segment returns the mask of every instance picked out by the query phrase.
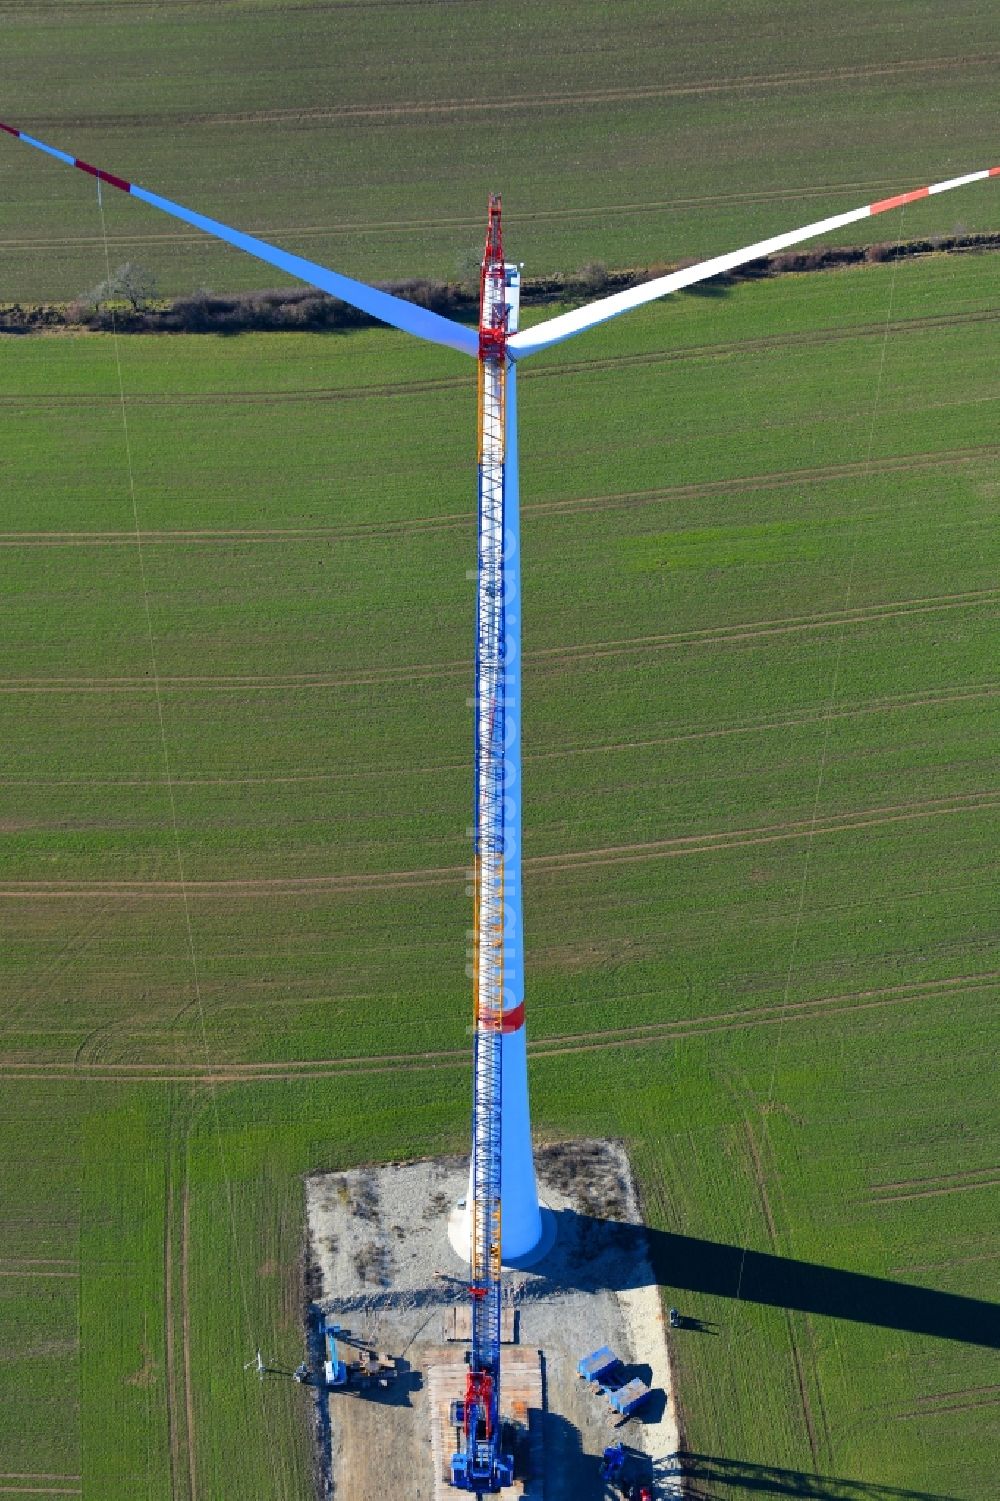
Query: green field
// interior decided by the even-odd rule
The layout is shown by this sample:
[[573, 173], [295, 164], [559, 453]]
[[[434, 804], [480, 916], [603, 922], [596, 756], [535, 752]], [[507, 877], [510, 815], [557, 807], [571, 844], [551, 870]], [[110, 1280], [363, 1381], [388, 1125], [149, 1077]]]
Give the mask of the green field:
[[[879, 197], [996, 163], [1000, 91], [995, 7], [987, 0], [887, 0], [863, 8], [843, 0], [819, 7], [801, 0], [747, 0], [726, 9], [699, 0], [535, 3], [531, 0], [418, 0], [414, 3], [286, 3], [282, 0], [177, 0], [154, 7], [137, 0], [10, 0], [2, 9], [4, 61], [3, 118], [41, 138], [166, 195], [361, 277], [453, 274], [481, 245], [487, 191], [503, 190], [510, 248], [535, 273], [587, 264], [643, 265], [718, 252]], [[0, 149], [0, 298], [70, 299], [103, 277], [103, 251], [94, 184], [10, 140]], [[272, 286], [278, 275], [109, 192], [106, 205], [113, 255], [147, 263], [168, 292]], [[905, 230], [916, 234], [996, 227], [989, 194], [980, 191], [906, 211]], [[897, 228], [883, 220], [840, 232], [842, 243], [894, 237]]]
[[[638, 1173], [666, 1300], [707, 1325], [674, 1342], [694, 1495], [720, 1501], [795, 1494], [830, 1501], [993, 1501], [998, 1390], [996, 1012], [998, 466], [996, 257], [958, 255], [717, 289], [670, 299], [525, 364], [520, 372], [525, 632], [525, 886], [533, 1109], [539, 1135], [621, 1135]], [[255, 1348], [291, 1367], [301, 1356], [303, 1172], [464, 1147], [469, 1099], [465, 868], [469, 858], [475, 393], [469, 361], [374, 329], [342, 336], [0, 338], [1, 647], [0, 1494], [52, 1493], [103, 1501], [295, 1501], [312, 1495], [307, 1410], [299, 1388], [242, 1375]], [[503, 190], [508, 250], [530, 273], [663, 262], [729, 248], [888, 192], [998, 163], [996, 7], [979, 0], [816, 6], [753, 0], [726, 11], [696, 3], [246, 0], [13, 0], [0, 6], [4, 119], [155, 189], [357, 276], [453, 275], [481, 246], [486, 191]], [[94, 183], [0, 134], [0, 299], [69, 299], [106, 274]], [[110, 263], [140, 259], [170, 292], [273, 286], [276, 274], [107, 191]], [[837, 234], [840, 242], [998, 228], [997, 185], [990, 182]]]
[[[989, 1499], [995, 1414], [996, 1108], [987, 1058], [995, 1044], [997, 791], [995, 266], [969, 255], [754, 284], [652, 307], [521, 371], [525, 595], [525, 881], [535, 1124], [544, 1135], [611, 1132], [627, 1138], [641, 1182], [667, 1297], [714, 1328], [676, 1341], [688, 1446], [703, 1495]], [[473, 383], [466, 361], [378, 330], [342, 337], [126, 338], [118, 342], [172, 798], [167, 790], [112, 338], [9, 339], [2, 352], [4, 836], [2, 1349], [2, 1491], [35, 1482], [102, 1501], [309, 1496], [306, 1410], [297, 1387], [242, 1377], [255, 1346], [291, 1365], [301, 1354], [301, 1180], [307, 1169], [463, 1147], [468, 1109], [465, 876], [469, 793]]]

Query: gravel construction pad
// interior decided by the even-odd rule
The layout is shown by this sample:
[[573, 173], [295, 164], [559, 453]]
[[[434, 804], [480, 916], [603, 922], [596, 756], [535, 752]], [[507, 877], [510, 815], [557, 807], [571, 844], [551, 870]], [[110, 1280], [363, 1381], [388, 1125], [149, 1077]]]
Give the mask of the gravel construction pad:
[[[551, 1251], [531, 1270], [505, 1270], [503, 1282], [506, 1305], [516, 1309], [516, 1343], [542, 1355], [544, 1414], [531, 1420], [542, 1431], [543, 1475], [526, 1475], [509, 1495], [529, 1495], [533, 1501], [586, 1501], [610, 1495], [599, 1475], [604, 1446], [621, 1440], [629, 1452], [629, 1476], [654, 1481], [657, 1498], [681, 1495], [676, 1454], [679, 1448], [663, 1307], [650, 1267], [628, 1160], [620, 1143], [583, 1140], [540, 1148], [535, 1156], [541, 1195], [557, 1216], [558, 1234]], [[449, 1211], [467, 1190], [468, 1159], [449, 1158], [365, 1167], [307, 1178], [308, 1286], [315, 1308], [402, 1362], [396, 1385], [376, 1395], [338, 1391], [317, 1396], [318, 1469], [323, 1493], [352, 1501], [383, 1501], [386, 1496], [428, 1501], [441, 1494], [432, 1459], [433, 1422], [423, 1372], [454, 1330], [455, 1308], [467, 1305], [466, 1270], [446, 1236]], [[606, 1402], [577, 1376], [577, 1360], [606, 1343], [654, 1392], [634, 1418], [616, 1428]], [[311, 1362], [316, 1367], [319, 1349], [314, 1337]]]

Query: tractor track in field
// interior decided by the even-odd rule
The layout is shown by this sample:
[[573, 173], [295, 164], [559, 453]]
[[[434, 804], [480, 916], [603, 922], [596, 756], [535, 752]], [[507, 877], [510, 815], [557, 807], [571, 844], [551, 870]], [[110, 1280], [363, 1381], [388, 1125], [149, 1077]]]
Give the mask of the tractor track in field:
[[[45, 1472], [0, 1472], [0, 1494], [8, 1495], [47, 1495], [78, 1496], [82, 1495], [81, 1479], [80, 1475], [67, 1475]], [[11, 1481], [19, 1482], [50, 1481], [63, 1481], [71, 1483], [64, 1485], [38, 1484], [10, 1484]]]
[[838, 833], [963, 811], [979, 811], [1000, 806], [1000, 789], [986, 793], [973, 792], [887, 805], [850, 814], [797, 820], [783, 824], [725, 831], [707, 835], [674, 836], [663, 840], [639, 841], [596, 849], [525, 858], [524, 868], [550, 872], [689, 854], [706, 854], [718, 849], [737, 848], [829, 833]]
[[[551, 516], [595, 514], [611, 510], [638, 509], [676, 500], [704, 499], [762, 489], [782, 489], [802, 485], [870, 477], [874, 474], [905, 474], [1000, 458], [1000, 444], [983, 444], [960, 449], [760, 473], [721, 480], [661, 487], [647, 490], [534, 502], [521, 507], [524, 522]], [[147, 530], [139, 534], [144, 546], [223, 545], [279, 542], [296, 543], [365, 541], [416, 534], [474, 530], [475, 518], [470, 511], [379, 522], [300, 528], [293, 527]], [[75, 531], [0, 532], [0, 547], [15, 548], [52, 547], [135, 547], [135, 531], [79, 532]]]
[[78, 1264], [73, 1270], [59, 1269], [39, 1264], [38, 1258], [0, 1258], [0, 1278], [41, 1278], [79, 1280], [81, 1273]]
[[[170, 1111], [166, 1144], [165, 1207], [163, 1240], [166, 1389], [170, 1494], [174, 1501], [198, 1501], [193, 1388], [191, 1365], [191, 1335], [189, 1273], [189, 1206], [190, 1188], [186, 1164], [186, 1145], [189, 1126], [188, 1115], [180, 1116], [176, 1109]], [[85, 1071], [100, 1069], [98, 1064], [83, 1067]]]
[[[629, 740], [527, 753], [522, 758], [525, 763], [666, 747], [673, 745], [824, 724], [829, 721], [912, 710], [1000, 696], [1000, 684], [985, 684], [952, 692], [945, 691], [890, 698], [829, 710], [824, 708], [779, 719], [764, 719], [711, 728], [693, 729], [655, 738]], [[33, 779], [31, 785], [47, 785]], [[441, 766], [440, 770], [459, 769]]]
[[30, 1257], [0, 1256], [0, 1263], [14, 1263], [27, 1266], [52, 1266], [79, 1267], [79, 1260], [68, 1257]]
[[[527, 752], [522, 757], [524, 764], [589, 756], [603, 756], [697, 742], [806, 727], [839, 720], [942, 706], [1000, 696], [1000, 682], [966, 686], [957, 690], [895, 696], [846, 706], [830, 711], [823, 708], [777, 719], [749, 720], [726, 726], [680, 730], [670, 735]], [[210, 787], [338, 783], [385, 778], [385, 767], [374, 769], [366, 766], [343, 772], [309, 771], [229, 777], [173, 777], [174, 787]], [[0, 776], [0, 786], [56, 787], [82, 789], [97, 787], [135, 788], [163, 786], [160, 778], [49, 778]], [[468, 771], [465, 760], [405, 768], [413, 774], [422, 777]]]
[[1000, 1167], [991, 1166], [982, 1168], [968, 1169], [905, 1180], [871, 1185], [869, 1201], [873, 1204], [896, 1203], [925, 1198], [948, 1196], [957, 1193], [1000, 1186]]
[[189, 1222], [190, 1187], [188, 1174], [185, 1170], [182, 1188], [180, 1262], [181, 1280], [181, 1315], [183, 1380], [186, 1423], [186, 1446], [190, 1501], [198, 1501], [198, 1492], [195, 1435], [195, 1421], [191, 1359], [191, 1330], [189, 1276], [190, 1224]]
[[[916, 1399], [918, 1405], [910, 1410], [894, 1414], [896, 1420], [923, 1419], [943, 1414], [1000, 1404], [1000, 1385], [987, 1385], [967, 1389], [924, 1396]], [[971, 1400], [947, 1400], [956, 1398], [971, 1398]]]
[[[986, 1393], [1000, 1393], [1000, 1384], [989, 1384], [971, 1388], [955, 1390], [942, 1393], [927, 1394], [916, 1399], [917, 1404], [936, 1404], [947, 1399], [958, 1397], [977, 1396]], [[1000, 1400], [1000, 1396], [993, 1399]]]
[[808, 616], [790, 617], [629, 638], [614, 638], [566, 646], [533, 649], [522, 654], [527, 661], [560, 665], [579, 660], [621, 655], [633, 652], [740, 643], [782, 635], [856, 625], [863, 626], [901, 617], [969, 607], [989, 603], [1000, 597], [1000, 589], [991, 588], [941, 596], [920, 597], [874, 605], [821, 612]]
[[[834, 1447], [821, 1375], [814, 1319], [808, 1309], [800, 1310], [797, 1315], [792, 1309], [785, 1309], [790, 1336], [796, 1342], [799, 1328], [804, 1329], [805, 1339], [799, 1349], [805, 1351], [810, 1364], [812, 1387], [812, 1402], [807, 1384], [803, 1378], [799, 1386], [803, 1396], [803, 1410], [811, 1420], [813, 1416], [813, 1400], [819, 1417], [818, 1431], [823, 1457], [832, 1468], [835, 1458]], [[785, 1211], [785, 1223], [792, 1223], [795, 1215], [790, 1213], [779, 1163], [775, 1154], [766, 1116], [774, 1100], [770, 1100], [762, 1109], [760, 1121], [762, 1140], [768, 1151], [772, 1175], [780, 1201]], [[775, 1244], [772, 1248], [775, 1254], [779, 1254], [779, 1247]], [[752, 1131], [753, 1122], [748, 1117], [747, 1124]]]
[[[870, 178], [864, 180], [818, 184], [813, 182], [785, 188], [731, 191], [678, 197], [666, 200], [646, 199], [636, 202], [584, 205], [571, 208], [553, 207], [510, 212], [510, 225], [545, 223], [573, 223], [616, 215], [637, 216], [716, 206], [796, 203], [816, 199], [825, 201], [840, 193], [874, 194], [898, 187], [898, 178]], [[480, 232], [481, 219], [473, 214], [432, 218], [410, 217], [398, 219], [343, 220], [326, 224], [251, 226], [247, 232], [266, 239], [352, 236], [425, 230], [470, 229]], [[103, 246], [104, 238], [98, 235], [24, 236], [0, 239], [1, 249], [52, 249]], [[107, 235], [110, 247], [157, 244], [204, 244], [204, 234], [195, 231], [157, 230]]]
[[[991, 989], [1000, 986], [1000, 969], [873, 988], [708, 1015], [557, 1035], [528, 1041], [528, 1053], [534, 1057], [564, 1056], [571, 1053], [603, 1051], [610, 1047], [633, 1047], [799, 1021], [807, 1021], [953, 996], [965, 990]], [[142, 1082], [198, 1085], [261, 1082], [293, 1083], [299, 1080], [354, 1075], [377, 1075], [439, 1067], [466, 1067], [469, 1052], [463, 1047], [380, 1055], [248, 1063], [120, 1063], [96, 1062], [91, 1064], [0, 1062], [0, 1077], [23, 1079], [77, 1078], [124, 1083]], [[174, 1357], [168, 1347], [168, 1367]], [[173, 1215], [168, 1197], [168, 1219]]]
[[895, 1203], [924, 1198], [943, 1197], [962, 1192], [985, 1188], [994, 1188], [1000, 1186], [1000, 1175], [998, 1177], [922, 1190], [909, 1193], [901, 1193], [893, 1195], [873, 1195], [871, 1202], [875, 1204]]
[[282, 876], [251, 878], [187, 879], [182, 882], [178, 879], [120, 882], [79, 882], [71, 883], [35, 882], [7, 883], [0, 896], [79, 896], [104, 894], [146, 896], [192, 892], [227, 892], [244, 895], [258, 891], [270, 894], [279, 894], [313, 890], [355, 891], [394, 890], [410, 886], [424, 887], [457, 882], [468, 878], [468, 868], [462, 864], [456, 866], [420, 868], [407, 871], [298, 876]]
[[[522, 372], [521, 382], [549, 381], [589, 374], [761, 353], [799, 347], [821, 347], [858, 338], [883, 338], [914, 331], [931, 331], [1000, 321], [1000, 310], [985, 309], [952, 314], [927, 315], [885, 324], [867, 324], [816, 331], [802, 331], [747, 339], [574, 361]], [[126, 396], [128, 407], [240, 406], [351, 402], [468, 390], [467, 378], [454, 376], [344, 387], [319, 387], [303, 390], [270, 389], [212, 392], [137, 392]], [[37, 395], [0, 393], [0, 408], [67, 409], [99, 410], [112, 405], [117, 410], [120, 398], [113, 394], [46, 393]], [[152, 539], [184, 535], [200, 537], [211, 533], [143, 533]], [[113, 534], [134, 541], [134, 533]], [[220, 536], [241, 535], [221, 531]], [[85, 534], [56, 534], [71, 537]]]
[[[961, 813], [980, 812], [1000, 807], [1000, 790], [988, 790], [887, 805], [814, 819], [802, 819], [780, 824], [681, 836], [523, 858], [524, 869], [543, 874], [710, 853], [870, 828]], [[49, 899], [123, 895], [158, 898], [185, 890], [193, 894], [213, 893], [282, 895], [310, 891], [357, 892], [452, 884], [469, 879], [468, 867], [462, 865], [389, 872], [238, 878], [62, 882], [31, 881], [5, 882], [0, 897]]]
[[[792, 1364], [803, 1420], [810, 1448], [814, 1470], [818, 1470], [820, 1455], [816, 1429], [801, 1352], [799, 1347], [793, 1313], [790, 1309], [783, 1309]], [[751, 1121], [745, 1121], [749, 1156], [754, 1180], [766, 1227], [772, 1255], [780, 1256], [779, 1238], [766, 1183], [766, 1177], [759, 1148]]]
[[575, 660], [627, 654], [633, 652], [719, 644], [724, 645], [807, 631], [877, 623], [882, 620], [991, 603], [1000, 597], [1000, 587], [939, 596], [921, 597], [875, 605], [820, 612], [815, 615], [783, 618], [654, 635], [591, 641], [575, 646], [536, 648], [523, 654], [525, 661], [561, 664]]
[[157, 680], [147, 677], [15, 679], [0, 680], [0, 693], [86, 693], [96, 694], [171, 691], [190, 692], [194, 690], [215, 693], [311, 689], [332, 689], [416, 682], [470, 672], [469, 661], [453, 661], [346, 674], [305, 673], [223, 676], [216, 677], [192, 675], [163, 676]]
[[986, 1173], [1000, 1173], [1000, 1165], [991, 1164], [980, 1168], [962, 1169], [916, 1177], [911, 1179], [889, 1180], [871, 1185], [873, 1192], [891, 1191], [925, 1185], [934, 1185], [953, 1180], [963, 1180]]
[[962, 56], [915, 58], [828, 68], [790, 70], [625, 87], [515, 93], [485, 100], [482, 95], [441, 100], [396, 100], [379, 104], [367, 103], [277, 108], [247, 111], [203, 111], [160, 110], [142, 115], [87, 113], [34, 116], [32, 129], [62, 131], [99, 129], [108, 130], [164, 128], [170, 125], [199, 126], [344, 124], [411, 119], [436, 119], [467, 115], [536, 113], [540, 110], [573, 109], [658, 102], [680, 98], [870, 81], [880, 83], [886, 79], [996, 67], [1000, 57], [984, 53]]
[[[166, 1383], [166, 1406], [170, 1471], [170, 1494], [174, 1501], [198, 1501], [194, 1406], [192, 1373], [189, 1268], [190, 1230], [190, 1187], [186, 1164], [187, 1117], [180, 1118], [176, 1110], [170, 1112], [166, 1146], [165, 1203], [163, 1244]], [[81, 1065], [88, 1076], [102, 1065]], [[210, 1077], [207, 1070], [197, 1082], [203, 1083]]]
[[532, 382], [584, 375], [591, 373], [730, 357], [734, 355], [765, 353], [798, 347], [815, 348], [862, 338], [886, 338], [913, 331], [939, 331], [945, 329], [1000, 321], [1000, 311], [993, 309], [977, 309], [960, 313], [929, 315], [898, 319], [887, 324], [868, 323], [813, 330], [802, 330], [764, 336], [635, 353], [595, 357], [588, 360], [565, 361], [553, 366], [530, 367], [518, 375], [521, 382]]
[[[801, 347], [814, 348], [861, 338], [883, 338], [910, 332], [934, 331], [1000, 321], [1000, 309], [975, 309], [971, 311], [903, 318], [888, 324], [869, 323], [814, 330], [802, 330], [750, 338], [582, 359], [521, 371], [521, 383], [550, 382], [587, 374], [692, 362]], [[285, 404], [353, 402], [446, 391], [467, 392], [469, 380], [464, 376], [416, 378], [401, 381], [337, 387], [312, 387], [304, 389], [256, 388], [232, 391], [188, 392], [184, 391], [136, 392], [126, 395], [127, 405], [156, 407], [257, 404]], [[88, 409], [117, 406], [120, 398], [110, 393], [46, 393], [34, 395], [14, 392], [0, 394], [0, 407], [84, 408]]]
[[917, 1273], [936, 1272], [970, 1264], [1000, 1260], [1000, 1249], [975, 1255], [943, 1259], [935, 1262], [907, 1264], [889, 1267], [889, 1275], [910, 1277]]
[[[179, 1478], [181, 1471], [181, 1450], [176, 1408], [177, 1374], [177, 1357], [175, 1343], [175, 1310], [173, 1252], [174, 1228], [174, 1177], [172, 1140], [174, 1119], [171, 1113], [166, 1146], [165, 1202], [163, 1245], [164, 1275], [164, 1314], [166, 1383], [165, 1402], [167, 1426], [170, 1494], [174, 1501], [186, 1501], [178, 1492]], [[82, 1071], [89, 1075], [90, 1069], [84, 1065]]]
[[[888, 620], [986, 605], [1000, 599], [1000, 587], [996, 587], [833, 610], [813, 614], [633, 637], [616, 638], [525, 650], [523, 660], [557, 668], [577, 662], [648, 652], [717, 645], [723, 646], [806, 632], [876, 624]], [[227, 676], [189, 675], [164, 675], [155, 682], [146, 676], [58, 678], [23, 677], [0, 679], [0, 694], [93, 694], [203, 691], [214, 693], [345, 688], [413, 683], [468, 673], [469, 665], [465, 658], [340, 674], [320, 673], [246, 674]]]
[[[265, 402], [268, 406], [293, 404], [352, 402], [413, 394], [418, 395], [442, 391], [468, 391], [468, 381], [460, 377], [440, 377], [362, 386], [324, 387], [296, 390], [262, 388], [237, 391], [127, 393], [126, 400], [128, 407], [185, 407], [259, 405]], [[36, 396], [0, 394], [0, 407], [55, 409], [101, 409], [107, 406], [118, 408], [121, 399], [108, 393], [64, 394], [50, 392]]]

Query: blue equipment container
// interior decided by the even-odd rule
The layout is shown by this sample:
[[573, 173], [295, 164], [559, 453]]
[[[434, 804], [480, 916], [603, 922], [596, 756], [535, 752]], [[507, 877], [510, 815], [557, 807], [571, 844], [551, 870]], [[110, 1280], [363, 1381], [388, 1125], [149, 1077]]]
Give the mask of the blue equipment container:
[[581, 1359], [578, 1363], [578, 1375], [587, 1381], [603, 1384], [607, 1377], [611, 1376], [621, 1363], [618, 1358], [609, 1347], [604, 1346]]
[[630, 1417], [649, 1396], [651, 1391], [650, 1387], [636, 1377], [623, 1385], [607, 1391], [608, 1401], [613, 1411], [624, 1417]]

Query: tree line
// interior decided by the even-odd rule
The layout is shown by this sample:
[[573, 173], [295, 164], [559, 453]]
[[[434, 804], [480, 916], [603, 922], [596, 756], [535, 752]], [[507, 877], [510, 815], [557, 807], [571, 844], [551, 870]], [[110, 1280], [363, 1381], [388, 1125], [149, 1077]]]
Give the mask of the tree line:
[[[223, 294], [204, 289], [172, 298], [160, 298], [153, 274], [135, 262], [125, 262], [104, 281], [67, 304], [0, 304], [0, 333], [29, 333], [62, 326], [131, 333], [233, 333], [257, 331], [339, 331], [374, 325], [378, 321], [324, 293], [305, 287]], [[857, 247], [818, 247], [766, 256], [689, 289], [693, 295], [708, 293], [742, 281], [870, 263], [880, 263], [938, 252], [1000, 250], [1000, 233], [954, 235]], [[576, 271], [524, 279], [521, 300], [528, 305], [573, 302], [612, 294], [695, 263], [688, 261], [617, 270], [592, 261]], [[380, 283], [381, 289], [448, 317], [473, 322], [478, 315], [479, 280], [468, 275], [459, 281], [416, 278]]]

